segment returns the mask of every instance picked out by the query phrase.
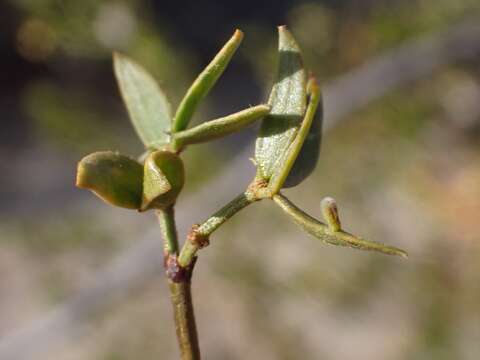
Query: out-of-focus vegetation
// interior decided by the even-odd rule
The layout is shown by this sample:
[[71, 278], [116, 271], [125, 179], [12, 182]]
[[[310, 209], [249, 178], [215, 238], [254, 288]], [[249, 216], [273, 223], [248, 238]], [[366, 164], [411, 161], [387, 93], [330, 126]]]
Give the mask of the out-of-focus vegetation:
[[[360, 235], [406, 248], [412, 257], [406, 261], [326, 246], [298, 232], [282, 213], [262, 204], [236, 216], [212, 241], [196, 274], [195, 300], [202, 347], [211, 359], [301, 359], [477, 359], [480, 352], [480, 227], [480, 62], [479, 57], [445, 68], [402, 89], [398, 89], [355, 114], [325, 135], [318, 167], [301, 188], [288, 190], [289, 196], [312, 213], [320, 214], [319, 199], [329, 194], [337, 199], [343, 220]], [[287, 23], [304, 50], [305, 60], [324, 83], [407, 41], [442, 30], [480, 12], [478, 0], [412, 0], [239, 2], [231, 5], [214, 1], [202, 5], [195, 2], [100, 1], [8, 0], [0, 4], [0, 50], [2, 66], [0, 88], [0, 295], [0, 339], [65, 301], [88, 284], [109, 261], [144, 236], [156, 220], [107, 207], [74, 189], [74, 172], [78, 158], [101, 147], [139, 155], [142, 147], [133, 135], [112, 75], [111, 52], [119, 49], [145, 65], [169, 91], [170, 100], [176, 105], [190, 82], [237, 26], [245, 32], [245, 39], [236, 58], [194, 121], [230, 113], [258, 102], [270, 85], [276, 40], [275, 24]], [[177, 353], [163, 278], [159, 276], [137, 291], [129, 294], [90, 321], [90, 327], [71, 342], [47, 355], [47, 359], [176, 359]], [[209, 145], [201, 145], [185, 155], [191, 195], [228, 166], [228, 160], [246, 145], [253, 149], [252, 130]], [[212, 202], [204, 205], [208, 217], [220, 190], [235, 194], [246, 184], [231, 183], [223, 189], [212, 189]], [[273, 252], [268, 262], [258, 255], [267, 250]]]

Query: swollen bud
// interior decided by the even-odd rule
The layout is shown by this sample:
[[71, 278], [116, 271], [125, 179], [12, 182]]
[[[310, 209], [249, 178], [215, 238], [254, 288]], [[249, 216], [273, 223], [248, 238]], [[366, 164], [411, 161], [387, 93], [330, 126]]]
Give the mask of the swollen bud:
[[176, 199], [183, 187], [184, 183], [184, 168], [183, 163], [179, 156], [169, 151], [155, 151], [148, 155], [144, 164], [143, 189], [143, 197], [140, 211], [144, 211], [150, 209], [163, 209], [175, 203]]
[[102, 151], [93, 153], [85, 157], [79, 162], [77, 170], [76, 187], [85, 188], [90, 190], [107, 203], [115, 206], [132, 209], [139, 209], [142, 201], [142, 166], [136, 161], [130, 158], [111, 151]]

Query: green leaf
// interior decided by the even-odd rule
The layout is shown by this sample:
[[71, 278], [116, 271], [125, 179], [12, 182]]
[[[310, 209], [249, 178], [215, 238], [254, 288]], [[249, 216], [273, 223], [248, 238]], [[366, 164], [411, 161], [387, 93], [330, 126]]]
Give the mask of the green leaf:
[[271, 92], [268, 103], [272, 106], [270, 113], [263, 121], [256, 143], [255, 156], [257, 167], [257, 177], [268, 181], [282, 170], [290, 148], [298, 132], [302, 118], [304, 117], [307, 99], [306, 90], [306, 73], [303, 66], [299, 47], [290, 32], [284, 26], [279, 28], [279, 63], [276, 80]]
[[338, 219], [335, 219], [335, 214], [329, 215], [328, 219], [331, 223], [327, 225], [310, 216], [298, 208], [289, 200], [281, 194], [278, 194], [273, 197], [274, 202], [298, 225], [304, 230], [315, 237], [326, 243], [339, 246], [344, 246], [364, 250], [375, 251], [390, 255], [395, 255], [403, 257], [409, 257], [405, 251], [395, 247], [389, 246], [384, 244], [363, 239], [342, 230], [334, 231], [340, 223]]
[[140, 208], [142, 197], [143, 168], [138, 162], [130, 158], [111, 151], [96, 152], [85, 157], [79, 162], [77, 170], [76, 186], [83, 188], [89, 189], [106, 202], [112, 205], [132, 209], [136, 209]]
[[178, 107], [173, 121], [172, 132], [177, 132], [186, 129], [191, 118], [199, 103], [209, 92], [223, 72], [229, 63], [233, 55], [243, 39], [243, 33], [237, 29], [229, 40], [214, 58], [199, 75], [190, 87]]
[[319, 158], [322, 134], [323, 113], [321, 97], [312, 122], [307, 136], [305, 137], [303, 145], [282, 187], [286, 188], [295, 186], [299, 184], [311, 174], [315, 168]]
[[253, 123], [253, 122], [262, 118], [269, 113], [271, 107], [268, 105], [258, 105], [230, 115], [203, 123], [193, 128], [182, 131], [172, 134], [175, 149], [178, 149], [186, 145], [205, 142], [231, 134]]
[[172, 117], [171, 108], [166, 96], [154, 79], [147, 71], [134, 61], [125, 56], [115, 52], [113, 56], [114, 62], [114, 70], [124, 102], [128, 110], [132, 122], [137, 133], [147, 148], [159, 148], [168, 143]]
[[169, 151], [155, 151], [148, 155], [144, 164], [143, 191], [143, 198], [141, 207], [141, 211], [152, 209], [164, 209], [173, 204], [181, 191], [183, 187], [185, 179], [184, 168], [183, 163], [179, 156]]
[[[309, 174], [302, 172], [314, 169], [302, 168], [312, 161], [311, 157], [316, 155], [318, 159], [318, 151], [313, 153], [307, 153], [304, 158], [298, 159], [299, 154], [300, 154], [307, 136], [310, 132], [311, 126], [315, 116], [320, 99], [320, 92], [315, 79], [312, 77], [309, 82], [308, 90], [309, 96], [309, 103], [304, 117], [299, 130], [293, 141], [286, 151], [282, 162], [270, 179], [269, 186], [272, 194], [278, 193], [283, 186], [286, 180], [291, 173], [292, 168], [298, 160], [303, 161], [298, 163], [296, 172], [291, 175], [290, 183], [297, 184], [304, 180]], [[305, 151], [309, 151], [308, 147]]]

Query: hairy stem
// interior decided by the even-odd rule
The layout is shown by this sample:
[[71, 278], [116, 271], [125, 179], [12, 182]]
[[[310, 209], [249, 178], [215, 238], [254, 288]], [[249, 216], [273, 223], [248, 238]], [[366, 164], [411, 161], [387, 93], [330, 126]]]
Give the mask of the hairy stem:
[[200, 360], [200, 352], [192, 299], [191, 294], [191, 279], [193, 268], [193, 261], [190, 267], [186, 268], [180, 268], [177, 263], [178, 245], [178, 239], [174, 216], [174, 212], [173, 205], [169, 208], [157, 211], [159, 222], [164, 243], [165, 270], [170, 292], [170, 296], [174, 312], [174, 318], [177, 337], [182, 360]]

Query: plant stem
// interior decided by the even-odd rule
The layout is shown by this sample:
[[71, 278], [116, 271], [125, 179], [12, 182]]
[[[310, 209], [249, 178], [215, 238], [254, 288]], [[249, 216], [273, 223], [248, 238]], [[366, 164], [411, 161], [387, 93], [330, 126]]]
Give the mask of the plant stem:
[[161, 231], [162, 238], [164, 239], [164, 249], [166, 254], [174, 255], [178, 253], [178, 241], [175, 221], [174, 214], [174, 208], [175, 207], [171, 206], [166, 209], [156, 211]]
[[238, 212], [253, 202], [258, 200], [248, 191], [246, 191], [235, 198], [215, 213], [200, 225], [193, 227], [191, 232], [180, 253], [178, 260], [179, 265], [183, 267], [189, 266], [192, 262], [197, 251], [204, 246], [208, 244], [208, 239], [211, 233], [212, 233], [226, 221]]
[[172, 206], [165, 209], [157, 211], [162, 236], [164, 240], [166, 277], [167, 277], [170, 292], [170, 296], [174, 312], [174, 317], [176, 332], [182, 360], [200, 360], [200, 353], [193, 306], [191, 294], [191, 277], [193, 269], [193, 263], [186, 269], [180, 269], [176, 260], [178, 253], [178, 239], [174, 216], [174, 208]]
[[182, 360], [200, 360], [200, 352], [197, 333], [192, 300], [191, 295], [191, 285], [190, 280], [180, 282], [176, 282], [169, 280], [169, 285], [170, 295], [174, 311], [174, 315], [176, 331], [178, 341]]

